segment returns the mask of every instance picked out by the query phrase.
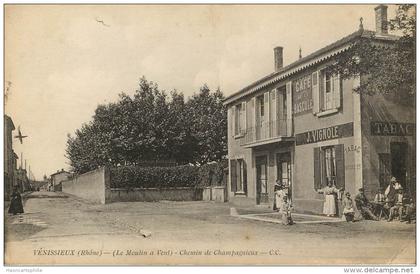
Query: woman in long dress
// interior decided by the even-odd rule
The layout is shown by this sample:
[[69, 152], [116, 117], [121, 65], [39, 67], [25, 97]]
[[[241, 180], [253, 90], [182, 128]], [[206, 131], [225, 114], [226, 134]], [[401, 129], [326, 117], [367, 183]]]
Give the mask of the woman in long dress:
[[283, 202], [283, 197], [285, 194], [283, 189], [283, 185], [280, 182], [280, 180], [276, 180], [276, 183], [274, 187], [274, 199], [273, 210], [278, 211], [279, 211]]
[[322, 189], [317, 190], [318, 193], [323, 193], [325, 197], [325, 199], [323, 209], [323, 214], [329, 217], [337, 215], [336, 214], [336, 195], [338, 195], [340, 191], [340, 190], [335, 187], [330, 181], [327, 186]]
[[8, 212], [9, 213], [14, 215], [22, 213], [24, 213], [22, 199], [20, 194], [17, 188], [15, 187], [12, 194], [10, 206]]

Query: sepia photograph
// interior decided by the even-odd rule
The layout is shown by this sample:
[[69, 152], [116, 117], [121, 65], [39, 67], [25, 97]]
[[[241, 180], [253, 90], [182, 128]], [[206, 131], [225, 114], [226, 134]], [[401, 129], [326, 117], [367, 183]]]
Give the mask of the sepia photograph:
[[399, 266], [397, 273], [412, 273], [416, 263], [416, 4], [401, 3], [341, 4], [69, 4], [30, 4], [4, 3], [3, 7], [4, 41], [4, 121], [3, 125], [4, 175], [4, 267], [47, 266], [337, 266], [359, 267], [360, 272], [381, 272], [379, 267]]

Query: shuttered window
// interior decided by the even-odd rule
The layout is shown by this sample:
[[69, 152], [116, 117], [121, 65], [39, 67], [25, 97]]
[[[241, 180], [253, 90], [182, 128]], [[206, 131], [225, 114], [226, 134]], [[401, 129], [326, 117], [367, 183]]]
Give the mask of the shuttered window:
[[237, 193], [246, 193], [247, 191], [247, 173], [246, 162], [242, 159], [235, 159], [237, 160], [232, 160], [230, 161], [231, 169], [231, 191]]
[[287, 83], [286, 84], [286, 103], [287, 123], [286, 121], [287, 127], [287, 136], [292, 136], [293, 134], [293, 129], [292, 110], [292, 83], [291, 81]]
[[326, 68], [312, 73], [312, 83], [313, 105], [313, 114], [321, 113], [324, 111], [339, 109], [341, 106], [341, 98], [342, 96], [340, 74], [334, 74]]
[[330, 182], [338, 188], [345, 188], [345, 179], [344, 156], [344, 144], [339, 144], [341, 145], [321, 147], [314, 148], [314, 188], [319, 189], [325, 187]]
[[234, 134], [235, 136], [240, 135], [245, 133], [246, 129], [246, 125], [247, 121], [246, 122], [247, 117], [246, 106], [246, 102], [242, 102], [242, 103], [237, 105], [233, 108], [234, 112], [233, 122], [234, 124]]
[[230, 160], [230, 166], [231, 184], [231, 192], [236, 192], [237, 190], [237, 175], [236, 173], [237, 169], [236, 164], [236, 160]]

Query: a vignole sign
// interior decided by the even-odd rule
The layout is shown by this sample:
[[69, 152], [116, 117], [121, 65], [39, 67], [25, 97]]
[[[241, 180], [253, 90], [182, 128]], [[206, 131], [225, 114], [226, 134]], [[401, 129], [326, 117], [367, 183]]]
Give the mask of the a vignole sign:
[[353, 122], [350, 123], [332, 126], [326, 128], [318, 129], [313, 130], [302, 133], [296, 134], [296, 145], [301, 145], [320, 142], [335, 139], [346, 137], [350, 137], [353, 136]]

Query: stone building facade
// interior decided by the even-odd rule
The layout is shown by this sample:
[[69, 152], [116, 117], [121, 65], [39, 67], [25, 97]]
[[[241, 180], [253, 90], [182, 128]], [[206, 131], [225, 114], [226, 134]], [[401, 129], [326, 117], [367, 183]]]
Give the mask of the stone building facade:
[[347, 50], [355, 40], [363, 38], [374, 39], [379, 43], [392, 43], [397, 37], [388, 34], [386, 27], [386, 6], [380, 5], [375, 10], [377, 21], [376, 31], [359, 30], [283, 68], [283, 50], [280, 46], [274, 49], [275, 72], [255, 82], [226, 98], [225, 103], [228, 109], [228, 139], [229, 181], [228, 186], [229, 200], [233, 203], [252, 205], [271, 205], [274, 197], [274, 184], [277, 179], [289, 186], [290, 197], [296, 210], [302, 212], [321, 213], [324, 197], [315, 191], [325, 186], [330, 182], [355, 196], [359, 187], [364, 187], [369, 198], [373, 197], [375, 190], [388, 184], [390, 177], [395, 176], [412, 196], [415, 192], [415, 108], [404, 105], [393, 97], [380, 94], [366, 97], [352, 91], [366, 80], [359, 77], [351, 79], [341, 79], [339, 75], [332, 73], [329, 68], [337, 56]]

